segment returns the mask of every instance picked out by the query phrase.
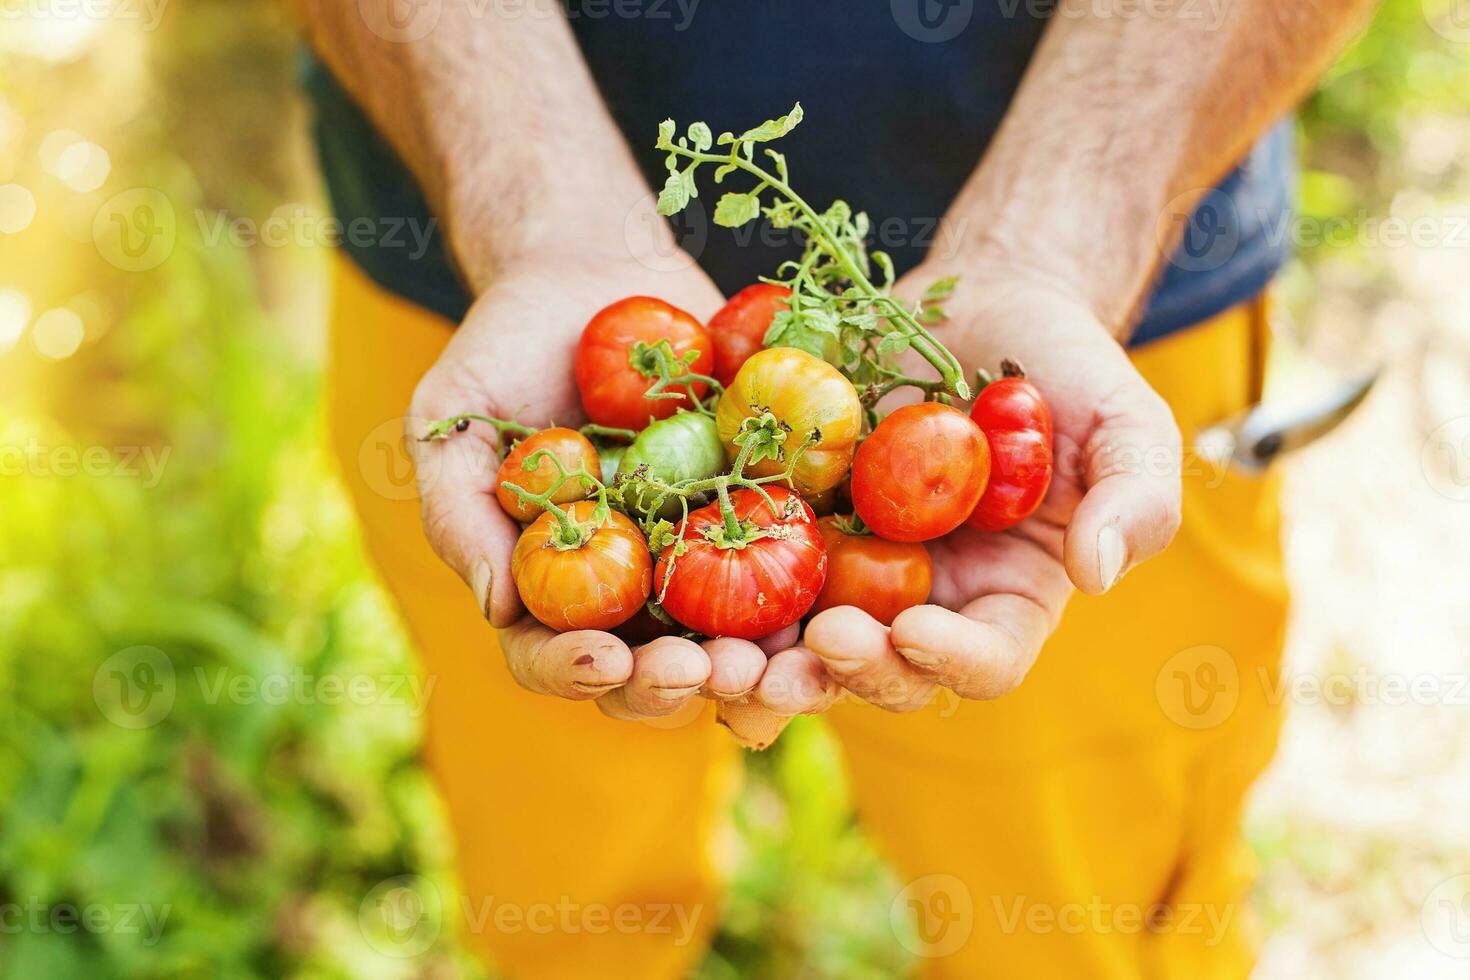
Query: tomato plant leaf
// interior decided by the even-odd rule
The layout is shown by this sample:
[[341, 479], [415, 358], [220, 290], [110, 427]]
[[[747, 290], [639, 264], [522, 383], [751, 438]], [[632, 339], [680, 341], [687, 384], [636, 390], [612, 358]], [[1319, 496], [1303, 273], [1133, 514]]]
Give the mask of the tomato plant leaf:
[[691, 197], [686, 173], [676, 171], [669, 174], [659, 195], [656, 208], [658, 214], [668, 216], [675, 215], [687, 206]]
[[951, 295], [958, 281], [957, 275], [937, 280], [929, 286], [922, 299], [926, 303], [942, 301]]
[[760, 200], [758, 194], [754, 193], [745, 194], [729, 192], [720, 197], [715, 210], [714, 219], [716, 224], [725, 227], [739, 227], [760, 216]]
[[803, 109], [798, 101], [789, 113], [774, 120], [768, 120], [760, 125], [743, 133], [737, 140], [741, 142], [765, 142], [783, 137], [793, 130], [801, 121], [803, 117]]

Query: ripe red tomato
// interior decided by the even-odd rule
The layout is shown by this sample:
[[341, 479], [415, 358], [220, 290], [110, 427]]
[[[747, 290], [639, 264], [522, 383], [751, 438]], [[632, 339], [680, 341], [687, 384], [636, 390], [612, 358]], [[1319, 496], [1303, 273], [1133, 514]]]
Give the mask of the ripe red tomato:
[[828, 574], [826, 582], [810, 612], [815, 613], [837, 606], [850, 605], [863, 610], [887, 627], [902, 610], [927, 602], [932, 584], [932, 561], [922, 543], [889, 541], [872, 534], [853, 534], [844, 529], [836, 516], [819, 520], [819, 527], [828, 555]]
[[[607, 630], [622, 624], [643, 609], [652, 587], [652, 561], [643, 535], [629, 518], [613, 510], [587, 540], [571, 546], [561, 539], [561, 525], [554, 514], [546, 512], [521, 534], [512, 555], [512, 573], [524, 606], [538, 621], [559, 632], [587, 629]], [[590, 521], [597, 504], [592, 500], [574, 502], [564, 509], [572, 521], [584, 525]]]
[[[516, 484], [532, 494], [542, 494], [557, 482], [560, 474], [552, 460], [542, 457], [531, 471], [525, 470], [523, 463], [532, 454], [544, 449], [552, 454], [569, 473], [581, 470], [594, 477], [601, 474], [600, 461], [596, 449], [584, 436], [574, 430], [557, 427], [538, 432], [517, 443], [502, 462], [496, 477], [496, 497], [502, 509], [514, 519], [522, 523], [532, 522], [545, 512], [542, 508], [524, 503], [517, 495], [501, 486], [506, 481]], [[551, 499], [555, 503], [562, 504], [587, 498], [590, 493], [588, 485], [579, 480], [568, 480]]]
[[885, 418], [859, 447], [853, 463], [851, 487], [854, 509], [873, 532], [892, 541], [919, 542], [942, 536], [960, 525], [971, 513], [984, 492], [990, 471], [989, 451], [983, 432], [963, 412], [943, 404], [929, 402], [901, 407]]
[[774, 513], [759, 492], [743, 488], [729, 495], [743, 534], [752, 536], [740, 547], [725, 545], [724, 520], [718, 502], [692, 512], [682, 536], [685, 552], [674, 559], [674, 543], [664, 549], [655, 568], [655, 590], [662, 589], [671, 559], [674, 566], [661, 604], [667, 613], [689, 628], [705, 635], [759, 639], [797, 622], [812, 606], [825, 581], [827, 566], [826, 551], [812, 511], [796, 494], [775, 485], [767, 489], [779, 512]]
[[1003, 377], [988, 384], [981, 390], [971, 410], [971, 417], [986, 435], [991, 457], [991, 476], [983, 496], [966, 522], [968, 526], [985, 531], [1006, 530], [1033, 514], [1047, 493], [1053, 474], [1053, 430], [1049, 409], [1041, 395], [1015, 362], [1007, 361], [1002, 364]]
[[[639, 430], [652, 420], [670, 416], [680, 407], [693, 408], [683, 386], [667, 388], [680, 397], [646, 399], [645, 393], [657, 380], [657, 373], [651, 377], [639, 371], [640, 366], [652, 371], [652, 361], [635, 366], [634, 347], [640, 341], [651, 346], [664, 339], [669, 341], [676, 360], [695, 350], [699, 353], [689, 369], [693, 373], [709, 375], [714, 361], [712, 341], [702, 325], [691, 315], [659, 299], [637, 295], [614, 303], [596, 314], [583, 331], [575, 354], [574, 375], [588, 419], [603, 426]], [[702, 397], [708, 386], [701, 382], [692, 385], [696, 395]]]
[[808, 440], [812, 440], [795, 464], [792, 479], [802, 494], [816, 494], [837, 485], [847, 473], [862, 425], [862, 408], [856, 388], [835, 367], [810, 354], [794, 348], [768, 348], [755, 353], [743, 365], [715, 408], [718, 431], [732, 463], [741, 450], [734, 441], [747, 418], [758, 418], [770, 410], [787, 434], [779, 455], [747, 467], [745, 475], [755, 477], [780, 475], [790, 466], [790, 454]]
[[759, 283], [747, 287], [736, 294], [711, 318], [707, 326], [714, 346], [713, 376], [724, 385], [730, 385], [738, 370], [750, 356], [763, 348], [763, 341], [776, 313], [788, 306], [790, 291], [787, 287]]

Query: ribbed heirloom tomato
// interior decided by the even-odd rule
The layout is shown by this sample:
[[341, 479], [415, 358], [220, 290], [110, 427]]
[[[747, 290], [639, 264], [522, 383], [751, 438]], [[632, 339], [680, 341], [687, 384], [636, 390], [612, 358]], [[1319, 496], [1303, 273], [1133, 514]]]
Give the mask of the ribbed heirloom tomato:
[[780, 442], [776, 455], [747, 468], [744, 475], [760, 477], [785, 473], [792, 455], [805, 444], [805, 450], [795, 464], [793, 479], [802, 495], [818, 494], [837, 485], [847, 473], [862, 425], [862, 409], [855, 387], [835, 367], [805, 352], [792, 348], [769, 348], [756, 353], [747, 360], [721, 398], [716, 411], [717, 428], [732, 462], [740, 451], [734, 440], [747, 418], [758, 418], [768, 411], [776, 418], [780, 432], [769, 434]]
[[1049, 409], [1040, 393], [1013, 360], [1002, 363], [1003, 377], [987, 384], [980, 392], [971, 410], [971, 417], [985, 434], [991, 454], [991, 476], [985, 492], [966, 522], [968, 526], [985, 531], [998, 531], [1008, 529], [1033, 514], [1047, 493], [1053, 473], [1053, 431]]
[[521, 600], [531, 615], [547, 626], [561, 632], [586, 629], [607, 630], [624, 623], [644, 607], [652, 586], [652, 563], [644, 537], [632, 520], [612, 510], [599, 526], [594, 523], [597, 502], [588, 500], [571, 503], [561, 516], [548, 510], [522, 533], [513, 552], [511, 569]]
[[823, 585], [827, 570], [827, 555], [812, 511], [798, 496], [776, 485], [767, 488], [776, 508], [775, 513], [760, 492], [744, 488], [730, 494], [731, 520], [727, 522], [718, 502], [691, 513], [681, 539], [686, 550], [675, 558], [676, 543], [665, 547], [655, 568], [655, 587], [662, 590], [669, 575], [661, 606], [678, 622], [704, 635], [759, 639], [797, 622], [811, 607]]
[[[561, 476], [554, 462], [543, 456], [529, 472], [524, 467], [525, 461], [533, 454], [543, 450], [555, 457], [569, 473], [580, 470], [595, 478], [601, 474], [600, 461], [595, 447], [581, 434], [571, 429], [556, 427], [538, 432], [517, 443], [506, 456], [499, 469], [496, 479], [496, 496], [503, 510], [514, 519], [522, 523], [531, 522], [544, 512], [542, 508], [525, 502], [514, 493], [501, 485], [506, 482], [515, 484], [532, 494], [542, 494], [554, 486]], [[559, 504], [585, 499], [589, 494], [589, 486], [581, 480], [572, 479], [565, 482], [551, 500]]]
[[849, 605], [861, 609], [887, 627], [902, 610], [927, 602], [932, 583], [932, 562], [925, 547], [919, 543], [889, 541], [872, 534], [852, 534], [838, 517], [826, 517], [819, 520], [819, 528], [829, 556], [827, 580], [812, 609], [813, 613], [838, 606]]
[[788, 288], [766, 283], [760, 283], [746, 287], [734, 295], [709, 321], [707, 326], [714, 346], [713, 376], [722, 384], [728, 386], [746, 360], [763, 347], [764, 338], [777, 312], [787, 307], [791, 293]]
[[989, 450], [983, 432], [965, 413], [944, 404], [929, 402], [901, 407], [881, 421], [860, 447], [853, 462], [851, 489], [854, 509], [873, 532], [892, 541], [911, 542], [927, 541], [951, 532], [971, 514], [984, 491], [990, 471]]
[[[698, 354], [687, 370], [707, 376], [713, 365], [712, 341], [702, 325], [693, 316], [657, 298], [637, 296], [615, 302], [595, 315], [581, 334], [574, 362], [574, 376], [588, 418], [599, 425], [636, 430], [644, 428], [652, 419], [667, 418], [680, 407], [691, 408], [684, 386], [677, 385], [664, 389], [680, 397], [647, 399], [646, 392], [659, 380], [651, 348], [663, 340], [668, 340], [675, 361], [696, 350]], [[708, 387], [701, 381], [692, 384], [695, 395], [701, 398]]]

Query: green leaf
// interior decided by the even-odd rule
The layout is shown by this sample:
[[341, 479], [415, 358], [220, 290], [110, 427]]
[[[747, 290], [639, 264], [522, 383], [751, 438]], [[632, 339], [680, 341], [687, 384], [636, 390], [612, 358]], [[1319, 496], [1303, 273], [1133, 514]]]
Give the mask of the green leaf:
[[757, 193], [745, 194], [729, 192], [721, 197], [715, 209], [714, 220], [717, 225], [734, 228], [742, 226], [760, 215], [760, 200]]
[[949, 297], [952, 293], [958, 281], [958, 276], [944, 278], [936, 281], [929, 286], [924, 295], [923, 299], [925, 303], [941, 301]]
[[688, 132], [690, 141], [696, 151], [702, 152], [710, 149], [713, 144], [713, 136], [709, 126], [703, 122], [697, 122], [690, 125]]
[[672, 147], [673, 143], [673, 139], [676, 129], [676, 125], [673, 119], [669, 118], [660, 123], [658, 131], [658, 138], [656, 144], [656, 148], [661, 149], [668, 149]]
[[661, 215], [668, 216], [676, 214], [688, 205], [691, 195], [684, 173], [680, 172], [674, 172], [669, 174], [659, 195], [656, 210]]
[[880, 354], [892, 355], [901, 353], [909, 348], [910, 342], [908, 335], [898, 331], [893, 331], [886, 334], [877, 346]]
[[803, 111], [799, 101], [789, 113], [774, 120], [768, 120], [760, 125], [743, 133], [739, 138], [740, 141], [765, 142], [779, 138], [789, 133], [802, 121]]

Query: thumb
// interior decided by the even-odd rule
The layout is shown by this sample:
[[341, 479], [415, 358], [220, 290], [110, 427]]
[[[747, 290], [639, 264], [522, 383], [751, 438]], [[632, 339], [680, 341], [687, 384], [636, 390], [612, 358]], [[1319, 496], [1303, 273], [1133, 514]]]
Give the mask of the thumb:
[[421, 505], [421, 516], [426, 536], [435, 553], [460, 576], [471, 589], [483, 614], [497, 629], [512, 625], [522, 613], [522, 604], [511, 574], [511, 558], [521, 527], [502, 511], [493, 492], [500, 460], [494, 443], [474, 429], [441, 440], [421, 441], [417, 438], [427, 426], [427, 418], [442, 418], [459, 411], [470, 402], [463, 402], [451, 412], [431, 416], [415, 407], [409, 423], [418, 430], [411, 442]]
[[1114, 391], [1097, 405], [1094, 427], [1082, 448], [1082, 481], [1085, 491], [1065, 534], [1064, 559], [1069, 578], [1081, 591], [1095, 595], [1108, 591], [1130, 567], [1158, 553], [1168, 545], [1180, 526], [1182, 449], [1179, 431], [1168, 406], [1120, 355], [1122, 379]]

